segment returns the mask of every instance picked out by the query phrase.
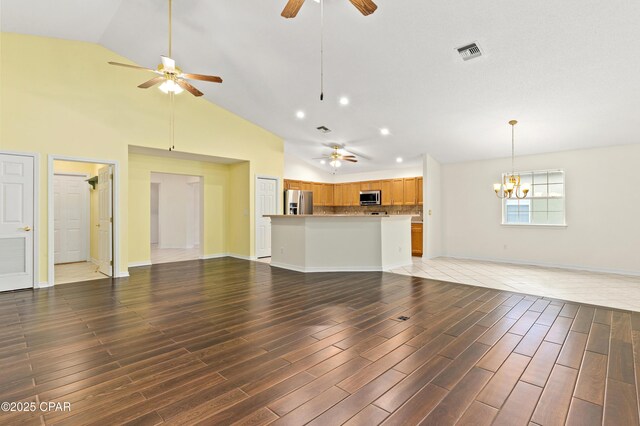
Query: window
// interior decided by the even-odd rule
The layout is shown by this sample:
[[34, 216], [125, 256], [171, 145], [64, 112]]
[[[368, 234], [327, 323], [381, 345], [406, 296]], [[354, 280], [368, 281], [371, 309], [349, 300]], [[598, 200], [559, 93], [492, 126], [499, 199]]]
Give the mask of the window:
[[526, 225], [565, 225], [565, 203], [564, 170], [547, 170], [546, 171], [520, 172], [521, 184], [530, 188], [529, 195], [525, 199], [509, 198], [502, 199], [503, 205], [502, 224]]

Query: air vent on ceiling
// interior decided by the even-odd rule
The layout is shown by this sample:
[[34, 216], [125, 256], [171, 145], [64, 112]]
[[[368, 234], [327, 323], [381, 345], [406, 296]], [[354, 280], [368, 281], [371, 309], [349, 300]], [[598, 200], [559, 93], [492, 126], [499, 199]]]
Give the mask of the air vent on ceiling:
[[476, 43], [473, 43], [456, 49], [464, 61], [467, 61], [482, 55], [482, 53], [479, 47]]
[[323, 133], [327, 133], [331, 132], [331, 130], [325, 126], [320, 126], [316, 128], [318, 129], [317, 130], [321, 131]]

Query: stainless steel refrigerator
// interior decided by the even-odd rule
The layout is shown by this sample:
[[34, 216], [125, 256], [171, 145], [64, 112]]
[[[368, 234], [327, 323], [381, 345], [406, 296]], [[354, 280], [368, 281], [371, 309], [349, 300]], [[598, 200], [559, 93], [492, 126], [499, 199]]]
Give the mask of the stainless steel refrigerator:
[[290, 190], [286, 190], [284, 196], [285, 203], [284, 208], [284, 215], [309, 215], [313, 214], [313, 191]]

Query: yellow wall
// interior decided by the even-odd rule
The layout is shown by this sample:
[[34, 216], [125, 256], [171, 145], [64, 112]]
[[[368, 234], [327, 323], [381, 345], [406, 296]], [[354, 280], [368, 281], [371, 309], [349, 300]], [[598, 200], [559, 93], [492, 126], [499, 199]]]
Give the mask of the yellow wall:
[[[220, 255], [228, 252], [226, 227], [229, 215], [228, 206], [230, 197], [229, 190], [229, 166], [207, 162], [177, 160], [161, 157], [132, 154], [129, 157], [129, 263], [140, 264], [150, 262], [150, 192], [151, 172], [159, 172], [199, 176], [203, 178], [204, 201], [203, 210], [204, 225], [203, 234], [204, 240], [203, 255]], [[242, 189], [247, 194], [248, 185]]]
[[[90, 258], [98, 260], [98, 227], [97, 227], [99, 218], [98, 201], [98, 191], [90, 188]], [[97, 176], [98, 169], [104, 165], [91, 163], [64, 161], [56, 160], [58, 161], [54, 161], [54, 169], [55, 173], [81, 173], [86, 174], [90, 177]]]
[[[120, 167], [119, 201], [120, 205], [120, 271], [126, 271], [130, 258], [129, 213], [126, 206], [129, 200], [128, 145], [165, 149], [168, 147], [168, 99], [157, 89], [142, 90], [135, 87], [149, 77], [144, 72], [111, 66], [106, 61], [131, 62], [115, 53], [96, 44], [8, 33], [2, 33], [0, 39], [0, 113], [0, 149], [40, 153], [40, 189], [39, 248], [40, 281], [46, 281], [47, 231], [47, 171], [47, 155], [53, 154], [101, 160], [116, 160]], [[185, 93], [176, 97], [176, 148], [180, 151], [242, 160], [248, 162], [249, 185], [248, 202], [250, 213], [242, 223], [243, 229], [237, 235], [240, 240], [249, 239], [241, 244], [242, 255], [253, 256], [255, 251], [254, 206], [254, 176], [258, 174], [282, 177], [284, 159], [282, 139], [263, 129], [201, 98], [195, 98]], [[202, 83], [198, 87], [205, 92], [225, 91], [225, 85]], [[231, 207], [228, 214], [232, 217], [244, 214]], [[133, 255], [137, 258], [144, 254], [137, 251]]]

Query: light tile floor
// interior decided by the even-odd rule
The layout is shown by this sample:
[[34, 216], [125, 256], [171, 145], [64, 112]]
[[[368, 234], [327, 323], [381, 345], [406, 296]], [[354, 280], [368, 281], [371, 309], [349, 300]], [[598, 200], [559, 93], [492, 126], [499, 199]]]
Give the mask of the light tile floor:
[[172, 249], [158, 248], [156, 244], [151, 244], [151, 263], [154, 264], [175, 262], [198, 259], [200, 258], [200, 248], [182, 249]]
[[392, 270], [394, 273], [498, 289], [616, 308], [636, 311], [640, 311], [640, 277], [534, 266], [445, 258], [426, 260], [414, 257], [412, 266]]
[[54, 278], [55, 284], [61, 284], [84, 281], [99, 279], [109, 278], [108, 276], [98, 272], [98, 266], [91, 262], [75, 262], [77, 263], [58, 264], [54, 266]]

